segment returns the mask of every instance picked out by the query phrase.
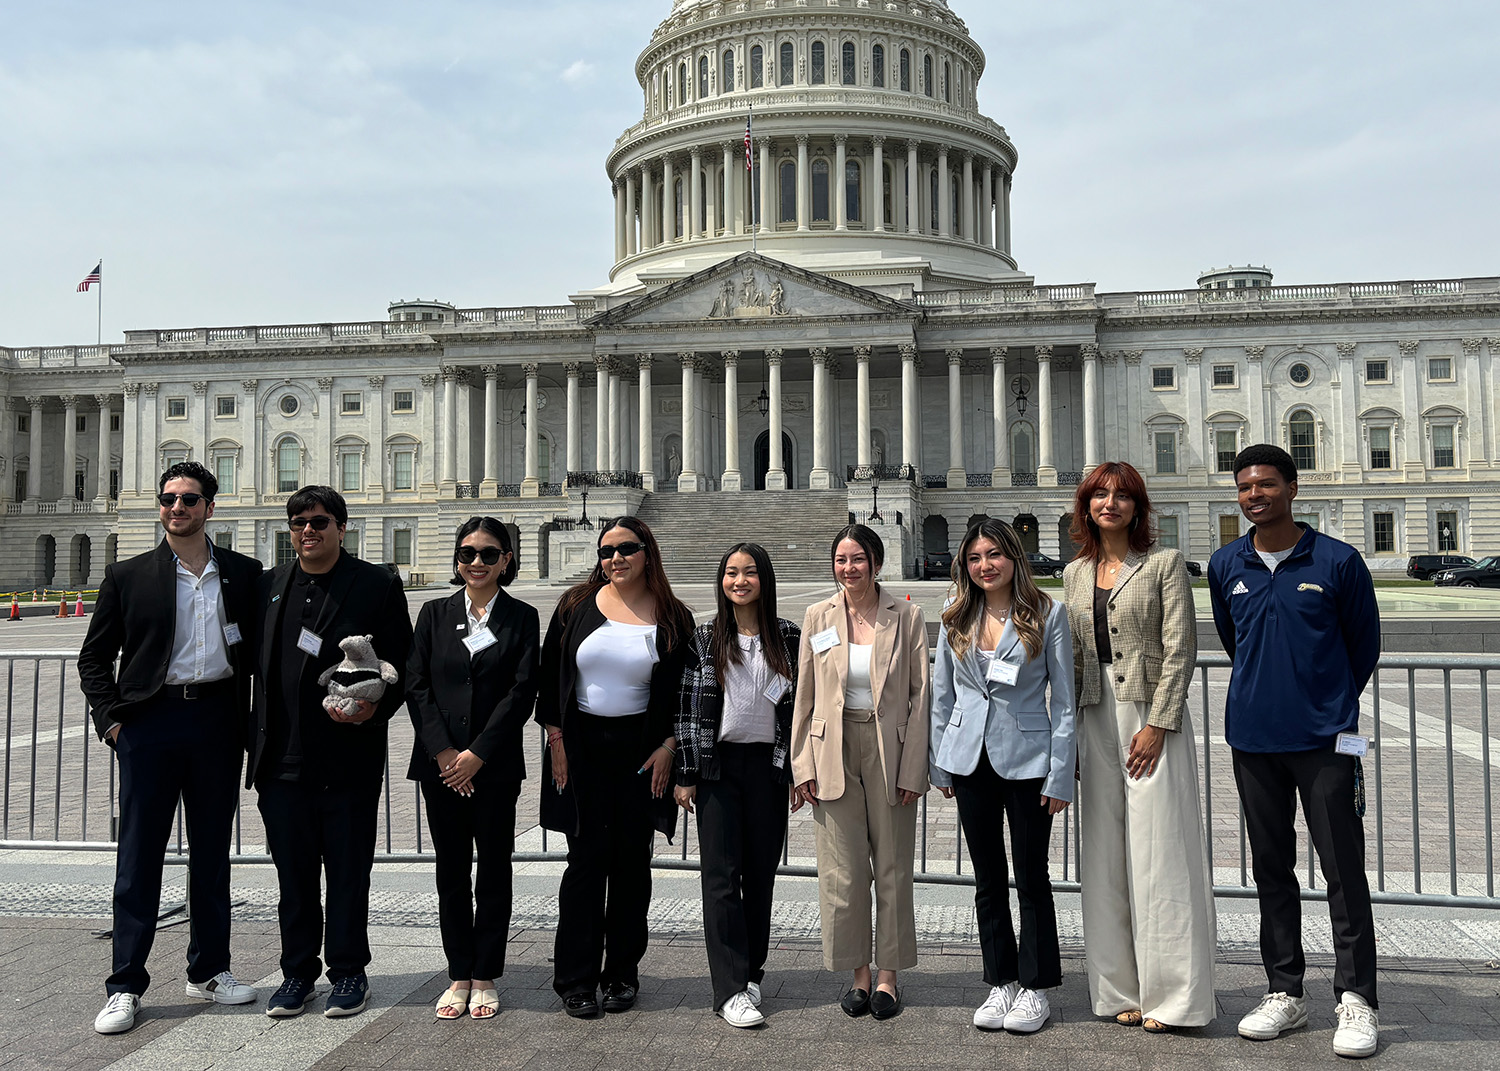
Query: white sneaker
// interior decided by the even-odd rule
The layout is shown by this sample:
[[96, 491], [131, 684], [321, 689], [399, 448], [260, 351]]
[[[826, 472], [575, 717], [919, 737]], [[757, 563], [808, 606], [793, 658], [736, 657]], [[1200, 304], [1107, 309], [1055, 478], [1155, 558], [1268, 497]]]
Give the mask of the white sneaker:
[[983, 1030], [1004, 1030], [1006, 1017], [1014, 1004], [1021, 989], [1019, 981], [1013, 981], [1001, 986], [993, 987], [985, 1001], [975, 1012], [973, 1018], [973, 1026]]
[[101, 1034], [115, 1034], [127, 1032], [133, 1028], [137, 1014], [141, 1006], [140, 996], [123, 992], [111, 995], [106, 1004], [94, 1021], [94, 1029]]
[[188, 997], [202, 999], [228, 1005], [239, 1005], [255, 1002], [258, 991], [252, 986], [238, 981], [230, 971], [226, 970], [206, 981], [199, 983], [187, 982], [185, 992]]
[[1305, 998], [1275, 992], [1266, 994], [1258, 1006], [1241, 1019], [1238, 1026], [1240, 1036], [1253, 1040], [1270, 1040], [1279, 1036], [1282, 1032], [1307, 1025], [1308, 1019]]
[[1004, 1029], [1011, 1032], [1028, 1034], [1033, 1033], [1041, 1028], [1050, 1016], [1050, 1005], [1044, 992], [1021, 987], [1003, 1021]]
[[748, 982], [745, 994], [752, 1005], [757, 1008], [761, 1007], [762, 998], [761, 989], [759, 984], [754, 982]]
[[1336, 1008], [1337, 1024], [1333, 1040], [1334, 1053], [1344, 1057], [1359, 1058], [1371, 1056], [1376, 1052], [1378, 1041], [1378, 1013], [1359, 995], [1346, 990]]
[[746, 992], [735, 993], [717, 1012], [729, 1025], [740, 1028], [754, 1027], [765, 1023], [765, 1018], [757, 1009]]

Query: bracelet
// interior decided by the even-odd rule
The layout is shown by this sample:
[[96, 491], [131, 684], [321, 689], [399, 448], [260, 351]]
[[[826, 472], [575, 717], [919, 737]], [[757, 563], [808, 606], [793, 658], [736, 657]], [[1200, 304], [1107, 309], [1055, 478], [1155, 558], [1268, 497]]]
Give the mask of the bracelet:
[[677, 753], [676, 749], [664, 743], [658, 747], [662, 749], [668, 750], [670, 754], [675, 755]]
[[547, 742], [549, 747], [562, 740], [563, 736], [562, 732], [559, 730], [548, 733]]

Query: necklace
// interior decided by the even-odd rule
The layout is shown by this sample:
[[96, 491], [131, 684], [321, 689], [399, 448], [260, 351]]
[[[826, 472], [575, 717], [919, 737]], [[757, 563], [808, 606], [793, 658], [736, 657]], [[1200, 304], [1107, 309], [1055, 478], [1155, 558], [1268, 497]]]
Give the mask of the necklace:
[[[852, 599], [846, 599], [850, 611], [858, 622], [873, 630], [875, 626], [873, 622], [867, 618], [854, 604]], [[878, 604], [878, 596], [876, 601]]]
[[1002, 610], [994, 610], [986, 605], [986, 613], [993, 617], [1003, 625], [1009, 620], [1013, 610], [1013, 603]]

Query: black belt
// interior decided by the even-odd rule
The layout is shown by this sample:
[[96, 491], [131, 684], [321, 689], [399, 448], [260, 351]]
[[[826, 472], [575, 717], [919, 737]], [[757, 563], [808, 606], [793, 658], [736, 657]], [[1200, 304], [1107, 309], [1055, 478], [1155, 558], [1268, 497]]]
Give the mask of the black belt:
[[234, 686], [233, 678], [228, 678], [219, 681], [164, 685], [160, 694], [166, 698], [182, 700], [196, 700], [217, 697], [232, 693]]

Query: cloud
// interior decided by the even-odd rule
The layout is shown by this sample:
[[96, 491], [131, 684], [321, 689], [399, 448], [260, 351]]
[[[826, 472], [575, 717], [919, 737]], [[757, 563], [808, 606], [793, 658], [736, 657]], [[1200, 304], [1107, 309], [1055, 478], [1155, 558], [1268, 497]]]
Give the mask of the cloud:
[[581, 59], [576, 61], [563, 71], [561, 77], [570, 84], [577, 85], [591, 80], [595, 71], [593, 64]]

